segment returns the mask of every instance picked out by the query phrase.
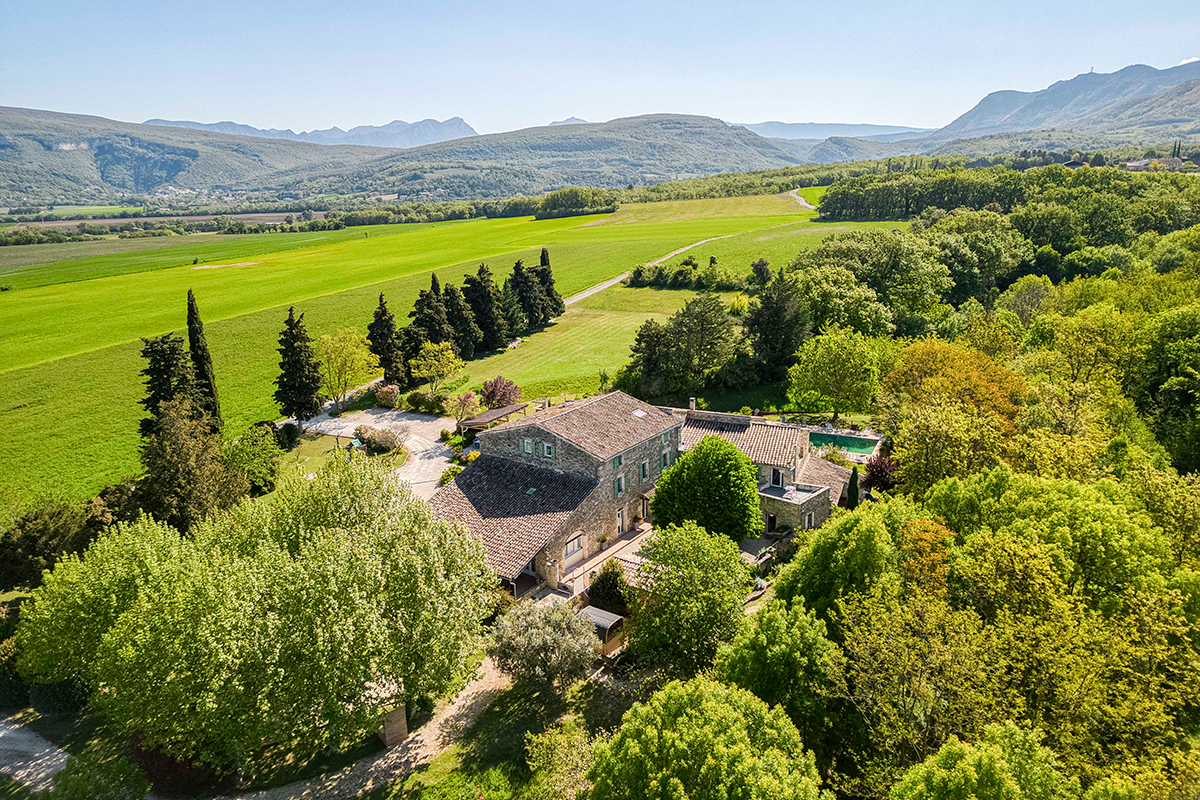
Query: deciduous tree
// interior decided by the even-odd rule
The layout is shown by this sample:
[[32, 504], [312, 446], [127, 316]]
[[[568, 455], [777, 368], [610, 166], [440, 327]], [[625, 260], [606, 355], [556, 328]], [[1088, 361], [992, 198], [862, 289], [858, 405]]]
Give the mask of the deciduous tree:
[[727, 536], [736, 542], [759, 535], [765, 527], [758, 497], [758, 471], [753, 462], [732, 444], [717, 436], [707, 436], [682, 456], [661, 475], [651, 503], [652, 512], [659, 525], [681, 525], [690, 521], [712, 533]]
[[336, 408], [340, 410], [352, 389], [369, 378], [372, 371], [379, 366], [369, 347], [369, 343], [355, 328], [340, 328], [335, 334], [322, 336], [317, 346], [323, 370], [323, 386], [325, 393], [335, 401]]
[[409, 365], [414, 378], [427, 381], [432, 394], [436, 395], [445, 382], [464, 367], [464, 363], [455, 353], [452, 345], [448, 342], [438, 343], [426, 342], [421, 348], [419, 355]]
[[579, 615], [571, 603], [539, 603], [528, 601], [517, 603], [497, 620], [493, 628], [489, 652], [500, 669], [528, 688], [562, 691], [586, 674], [597, 654], [599, 641], [593, 624]]
[[780, 708], [772, 709], [749, 692], [698, 677], [686, 683], [673, 681], [643, 704], [636, 704], [625, 716], [620, 729], [610, 742], [600, 744], [589, 777], [593, 781], [592, 800], [623, 800], [627, 798], [671, 797], [692, 800], [769, 797], [781, 800], [818, 800], [820, 782], [811, 753], [806, 752], [799, 734]]
[[869, 405], [875, 394], [879, 379], [874, 349], [868, 339], [858, 332], [835, 325], [805, 342], [797, 354], [797, 363], [788, 371], [788, 398], [798, 407], [806, 406], [809, 396], [814, 395], [831, 406], [835, 422], [840, 412], [863, 410]]
[[630, 649], [672, 674], [693, 675], [711, 665], [720, 644], [732, 640], [744, 623], [743, 603], [751, 584], [737, 547], [728, 537], [710, 533], [691, 522], [680, 525], [660, 527], [641, 545], [642, 562], [638, 568], [632, 625], [628, 633]]

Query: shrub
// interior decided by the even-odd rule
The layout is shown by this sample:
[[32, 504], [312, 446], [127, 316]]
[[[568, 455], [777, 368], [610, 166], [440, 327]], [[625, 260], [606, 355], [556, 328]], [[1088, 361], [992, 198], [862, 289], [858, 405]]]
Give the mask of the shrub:
[[745, 315], [748, 309], [748, 300], [747, 296], [743, 294], [739, 294], [731, 299], [729, 305], [729, 313], [733, 316], [741, 317]]
[[78, 755], [70, 757], [65, 765], [53, 778], [54, 788], [50, 796], [55, 800], [139, 800], [146, 797], [150, 790], [150, 784], [137, 766], [123, 756], [103, 757], [89, 748]]
[[399, 407], [401, 398], [399, 387], [394, 384], [384, 384], [375, 391], [376, 404], [382, 407], [394, 409]]
[[880, 491], [889, 491], [894, 488], [897, 465], [890, 457], [881, 453], [877, 453], [869, 458], [866, 462], [866, 483], [869, 488]]
[[481, 456], [481, 452], [478, 450], [471, 450], [462, 455], [460, 460], [465, 464], [470, 464]]
[[448, 442], [454, 435], [453, 431], [446, 429], [441, 429], [439, 436], [439, 440], [442, 442]]
[[753, 410], [748, 406], [743, 406], [739, 412], [742, 415], [749, 416], [753, 415]]
[[28, 683], [29, 702], [35, 710], [45, 716], [63, 716], [76, 713], [86, 704], [88, 697], [87, 686], [76, 678], [53, 683]]
[[534, 778], [529, 797], [533, 800], [566, 800], [577, 797], [590, 786], [585, 777], [594, 760], [595, 747], [598, 741], [608, 741], [602, 733], [597, 739], [590, 736], [586, 728], [575, 718], [570, 717], [540, 734], [530, 731], [526, 733], [526, 763]]
[[442, 474], [439, 479], [438, 485], [443, 486], [447, 484], [463, 471], [463, 466], [456, 464], [451, 464]]
[[564, 689], [587, 672], [595, 657], [599, 642], [592, 623], [578, 615], [571, 603], [516, 603], [495, 625], [489, 652], [500, 670], [510, 675], [516, 683], [537, 689]]
[[500, 375], [492, 379], [484, 382], [481, 394], [482, 402], [489, 408], [497, 408], [513, 404], [519, 401], [521, 397], [521, 390], [516, 384]]
[[406, 395], [405, 400], [405, 405], [409, 410], [419, 412], [424, 410], [429, 405], [431, 396], [428, 392], [420, 390], [413, 390]]
[[302, 431], [301, 427], [297, 423], [288, 422], [276, 427], [277, 442], [281, 449], [288, 451], [294, 448], [299, 441]]
[[407, 427], [403, 427], [399, 431], [388, 428], [383, 428], [363, 425], [356, 427], [354, 433], [355, 437], [366, 446], [369, 453], [374, 454], [381, 454], [395, 451], [402, 446], [408, 435]]
[[237, 439], [224, 445], [222, 452], [222, 459], [228, 468], [240, 471], [251, 486], [251, 494], [258, 495], [268, 493], [274, 490], [278, 475], [280, 450], [273, 424], [269, 429], [264, 426], [256, 425], [250, 428]]
[[619, 560], [610, 558], [603, 565], [592, 581], [588, 591], [590, 604], [600, 609], [625, 616], [629, 613], [630, 588]]
[[18, 647], [16, 639], [11, 637], [0, 641], [0, 709], [23, 707], [28, 704], [29, 698], [28, 688], [18, 672], [17, 665]]
[[62, 554], [82, 551], [96, 533], [96, 526], [90, 525], [79, 505], [59, 503], [29, 511], [16, 520], [11, 528], [0, 532], [0, 593], [18, 587], [32, 588], [41, 585], [43, 570], [51, 568]]

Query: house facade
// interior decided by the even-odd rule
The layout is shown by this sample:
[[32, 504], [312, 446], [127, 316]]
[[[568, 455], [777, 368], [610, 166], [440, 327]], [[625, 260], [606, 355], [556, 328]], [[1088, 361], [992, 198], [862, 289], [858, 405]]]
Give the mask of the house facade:
[[[550, 407], [477, 433], [481, 456], [435, 494], [430, 501], [437, 516], [461, 522], [482, 539], [490, 566], [519, 593], [542, 582], [557, 587], [567, 573], [650, 516], [650, 502], [660, 474], [704, 436], [716, 434], [732, 442], [756, 464], [759, 472], [760, 497], [767, 529], [816, 527], [823, 523], [844, 491], [838, 473], [823, 469], [819, 477], [835, 487], [805, 482], [806, 469], [812, 457], [805, 428], [755, 417], [656, 407], [619, 391]], [[842, 469], [817, 458], [822, 465]]]

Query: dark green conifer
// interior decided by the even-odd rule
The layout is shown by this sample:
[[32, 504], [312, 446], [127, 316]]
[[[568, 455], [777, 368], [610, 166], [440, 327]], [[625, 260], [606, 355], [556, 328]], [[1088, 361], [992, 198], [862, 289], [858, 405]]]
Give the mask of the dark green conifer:
[[552, 317], [556, 317], [565, 312], [565, 302], [557, 291], [551, 267], [548, 248], [542, 247], [539, 266], [533, 270], [540, 283], [547, 297], [549, 310]]
[[859, 474], [858, 467], [854, 466], [851, 473], [848, 486], [846, 507], [850, 510], [855, 509], [859, 503]]
[[322, 379], [320, 365], [303, 321], [303, 313], [297, 318], [293, 308], [289, 308], [289, 315], [279, 338], [280, 374], [276, 381], [277, 389], [274, 396], [282, 414], [303, 422], [320, 413], [320, 394]]
[[394, 317], [390, 311], [382, 293], [379, 297], [379, 303], [374, 313], [373, 321], [367, 327], [368, 333], [369, 349], [377, 357], [384, 376], [385, 383], [398, 384], [403, 381], [404, 366], [402, 360]]
[[500, 312], [501, 293], [494, 281], [492, 274], [486, 264], [481, 264], [476, 276], [466, 275], [462, 293], [470, 307], [481, 333], [480, 349], [489, 351], [503, 348], [509, 339], [504, 318]]
[[189, 289], [188, 294], [187, 324], [188, 332], [189, 350], [195, 382], [194, 400], [198, 409], [209, 416], [209, 420], [214, 432], [219, 432], [222, 425], [220, 406], [215, 379], [215, 373], [207, 344], [203, 325], [193, 291]]
[[523, 336], [529, 327], [525, 312], [514, 284], [513, 280], [510, 278], [505, 281], [501, 296], [500, 313], [504, 321], [506, 333], [510, 339]]
[[157, 418], [162, 406], [182, 395], [191, 395], [194, 391], [193, 369], [182, 340], [173, 332], [160, 337], [144, 339], [141, 353], [147, 362], [141, 373], [145, 378], [146, 397], [140, 403], [151, 416], [140, 421], [139, 426], [141, 437], [153, 436], [157, 429]]
[[552, 305], [539, 279], [524, 267], [523, 261], [518, 260], [514, 265], [510, 280], [513, 287], [516, 292], [528, 323], [528, 328], [537, 329], [543, 327], [552, 317]]
[[454, 341], [460, 357], [465, 360], [473, 358], [476, 348], [482, 339], [482, 332], [475, 320], [472, 310], [458, 287], [452, 284], [446, 284], [443, 295], [449, 324], [454, 332]]
[[433, 343], [454, 342], [454, 332], [448, 321], [446, 308], [437, 276], [432, 275], [430, 290], [421, 290], [410, 314], [411, 324], [423, 330], [425, 340]]

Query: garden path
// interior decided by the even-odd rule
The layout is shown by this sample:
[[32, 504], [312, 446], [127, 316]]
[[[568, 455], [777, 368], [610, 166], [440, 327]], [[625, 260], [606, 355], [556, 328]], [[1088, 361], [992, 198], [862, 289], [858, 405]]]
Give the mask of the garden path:
[[437, 711], [431, 719], [401, 743], [374, 756], [362, 759], [332, 774], [271, 789], [221, 797], [216, 800], [309, 800], [313, 798], [351, 798], [387, 785], [425, 766], [438, 755], [459, 740], [510, 682], [487, 657], [482, 663], [477, 677], [463, 689], [453, 701]]
[[53, 777], [66, 763], [68, 754], [36, 732], [13, 721], [11, 717], [0, 718], [0, 771], [35, 792], [40, 792], [51, 788]]

